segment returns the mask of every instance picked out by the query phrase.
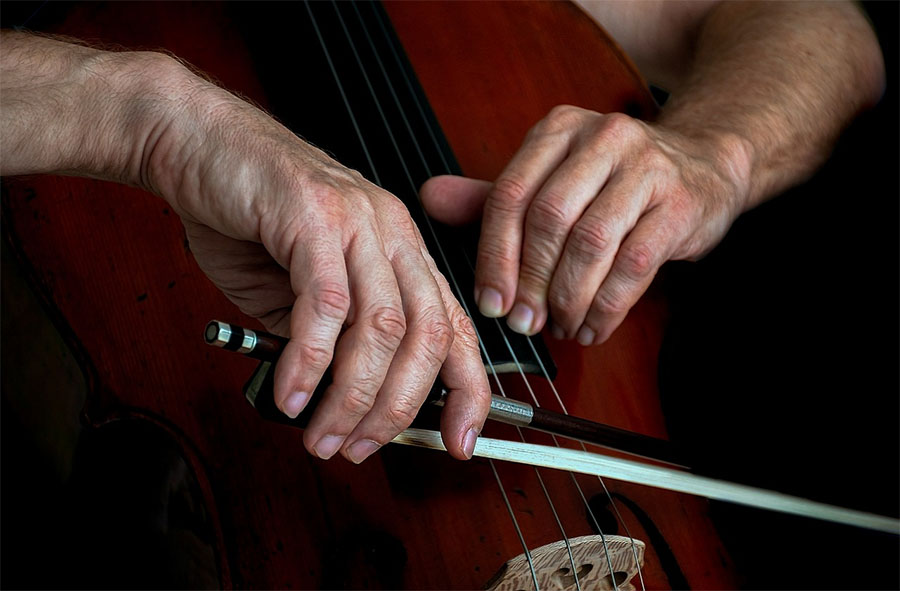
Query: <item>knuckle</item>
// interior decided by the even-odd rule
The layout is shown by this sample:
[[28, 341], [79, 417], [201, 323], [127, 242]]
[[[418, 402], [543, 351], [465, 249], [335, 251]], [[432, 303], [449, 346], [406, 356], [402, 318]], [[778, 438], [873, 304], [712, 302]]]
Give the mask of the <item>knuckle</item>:
[[600, 221], [595, 219], [585, 219], [583, 222], [576, 224], [571, 233], [570, 244], [576, 254], [589, 259], [595, 258], [607, 252], [613, 244], [613, 234], [606, 223]]
[[564, 287], [560, 285], [554, 284], [551, 288], [548, 294], [548, 303], [555, 316], [569, 316], [574, 301], [573, 292], [568, 287]]
[[346, 286], [336, 283], [322, 282], [313, 292], [313, 309], [316, 314], [323, 317], [343, 321], [348, 315], [351, 303], [349, 291]]
[[429, 358], [438, 363], [442, 362], [446, 357], [452, 344], [454, 337], [454, 330], [445, 314], [431, 314], [429, 318], [424, 321], [422, 331], [422, 348]]
[[314, 368], [324, 368], [328, 366], [332, 359], [333, 352], [328, 346], [313, 343], [305, 342], [300, 344], [300, 356], [304, 364]]
[[343, 413], [348, 416], [361, 416], [367, 414], [374, 404], [375, 394], [358, 385], [354, 385], [347, 388], [344, 393], [341, 405]]
[[478, 349], [478, 336], [475, 328], [471, 320], [466, 314], [460, 306], [454, 306], [450, 311], [450, 320], [453, 327], [453, 341], [460, 344], [467, 349]]
[[623, 247], [620, 252], [619, 256], [623, 269], [626, 275], [633, 278], [644, 278], [650, 274], [654, 268], [655, 256], [652, 248], [647, 243], [640, 243]]
[[539, 261], [526, 258], [523, 261], [519, 271], [520, 287], [524, 287], [539, 288], [547, 284], [552, 274], [552, 270], [549, 265], [544, 265]]
[[557, 237], [566, 233], [569, 225], [569, 220], [565, 210], [560, 204], [565, 202], [565, 197], [560, 195], [548, 195], [543, 198], [538, 199], [533, 202], [526, 218], [526, 228], [541, 234]]
[[390, 404], [384, 416], [398, 433], [408, 428], [416, 417], [419, 406], [406, 397], [402, 397]]
[[495, 183], [489, 193], [488, 199], [486, 203], [486, 207], [490, 207], [502, 213], [519, 210], [529, 201], [529, 191], [525, 183], [511, 175], [507, 174], [499, 178]]
[[378, 346], [383, 349], [392, 351], [396, 349], [399, 345], [406, 332], [406, 320], [402, 311], [394, 307], [386, 306], [375, 310], [371, 317], [371, 322], [372, 334]]
[[568, 104], [561, 104], [552, 108], [548, 114], [539, 124], [544, 132], [551, 133], [557, 132], [568, 128], [582, 118], [584, 111], [585, 110]]
[[641, 123], [627, 115], [620, 113], [610, 113], [604, 117], [602, 124], [603, 133], [611, 136], [620, 141], [633, 141], [643, 136], [644, 129]]
[[626, 313], [631, 307], [631, 302], [627, 295], [620, 292], [616, 292], [612, 290], [604, 290], [597, 294], [594, 303], [594, 307], [601, 315], [620, 315]]
[[553, 286], [548, 295], [548, 304], [553, 321], [570, 333], [577, 329], [576, 323], [578, 318], [582, 317], [585, 310], [577, 310], [577, 296], [575, 292], [568, 287]]
[[[477, 272], [482, 272], [487, 269], [503, 269], [505, 279], [511, 273], [517, 264], [517, 251], [513, 246], [510, 240], [497, 239], [493, 240], [486, 240], [482, 239], [479, 245]], [[483, 283], [490, 281], [497, 282], [500, 277], [484, 275], [478, 277], [477, 280]]]

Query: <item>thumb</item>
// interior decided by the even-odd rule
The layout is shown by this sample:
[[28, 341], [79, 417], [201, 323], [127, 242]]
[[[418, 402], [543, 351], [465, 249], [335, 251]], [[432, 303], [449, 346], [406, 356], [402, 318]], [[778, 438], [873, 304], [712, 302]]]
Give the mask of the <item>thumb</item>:
[[452, 225], [460, 225], [472, 222], [480, 218], [482, 213], [483, 205], [492, 186], [490, 182], [458, 176], [443, 175], [434, 177], [425, 182], [420, 191], [420, 195], [427, 213], [440, 222]]

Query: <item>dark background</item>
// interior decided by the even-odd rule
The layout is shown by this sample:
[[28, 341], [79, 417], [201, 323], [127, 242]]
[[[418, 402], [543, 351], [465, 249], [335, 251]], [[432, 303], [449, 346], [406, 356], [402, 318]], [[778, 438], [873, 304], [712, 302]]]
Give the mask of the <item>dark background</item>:
[[[718, 248], [698, 264], [672, 263], [668, 276], [673, 312], [661, 360], [663, 402], [673, 438], [691, 447], [699, 471], [832, 503], [897, 516], [898, 510], [900, 391], [898, 384], [898, 276], [898, 205], [899, 201], [897, 60], [898, 4], [894, 2], [865, 3], [881, 42], [887, 71], [887, 91], [877, 108], [863, 115], [846, 131], [825, 167], [807, 183], [741, 217]], [[747, 588], [899, 588], [897, 538], [719, 504], [713, 504], [720, 531], [735, 559], [748, 567]]]
[[[826, 166], [807, 183], [743, 216], [718, 248], [698, 264], [669, 264], [663, 277], [672, 301], [672, 321], [661, 358], [661, 388], [673, 438], [688, 446], [700, 472], [889, 515], [898, 513], [898, 422], [899, 299], [898, 185], [897, 2], [865, 3], [882, 43], [888, 76], [887, 92], [877, 108], [859, 118], [846, 132]], [[46, 431], [35, 434], [30, 418], [6, 401], [12, 378], [4, 377], [0, 470], [0, 563], [3, 587], [166, 586], [168, 573], [154, 562], [167, 555], [164, 540], [122, 539], [123, 550], [105, 557], [122, 571], [102, 580], [83, 566], [85, 557], [100, 561], [111, 549], [94, 546], [82, 514], [104, 508], [95, 498], [96, 480], [108, 477], [77, 461], [76, 476], [68, 476], [53, 456], [66, 442], [47, 445]], [[899, 588], [897, 538], [714, 503], [716, 522], [750, 588]], [[5, 3], [0, 14], [4, 27], [25, 23], [38, 28], [44, 3]], [[2, 340], [4, 374], [17, 339], [4, 320]], [[74, 433], [82, 456], [96, 443], [77, 438], [77, 426], [57, 425], [57, 431]], [[3, 284], [16, 279], [15, 265], [4, 255]], [[19, 311], [10, 309], [12, 288], [4, 287], [4, 318]]]

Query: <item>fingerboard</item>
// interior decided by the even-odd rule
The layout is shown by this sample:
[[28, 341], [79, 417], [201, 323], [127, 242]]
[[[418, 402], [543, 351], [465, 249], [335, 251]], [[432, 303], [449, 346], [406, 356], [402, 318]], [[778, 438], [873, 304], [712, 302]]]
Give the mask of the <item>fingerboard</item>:
[[462, 173], [380, 3], [317, 2], [313, 3], [236, 3], [228, 5], [240, 34], [247, 45], [267, 97], [270, 112], [294, 132], [400, 198], [406, 204], [441, 272], [446, 276], [454, 292], [473, 320], [483, 345], [482, 356], [486, 366], [499, 373], [523, 371], [555, 378], [556, 368], [540, 336], [527, 338], [508, 329], [505, 322], [480, 316], [472, 294], [478, 227], [449, 228], [426, 217], [418, 197], [418, 189], [429, 177], [440, 174]]

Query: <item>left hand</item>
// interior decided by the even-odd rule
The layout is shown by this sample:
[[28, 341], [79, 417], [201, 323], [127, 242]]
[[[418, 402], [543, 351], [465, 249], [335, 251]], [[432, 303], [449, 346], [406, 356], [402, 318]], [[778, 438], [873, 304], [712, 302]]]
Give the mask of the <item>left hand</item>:
[[669, 259], [697, 259], [714, 247], [743, 209], [748, 191], [749, 153], [740, 138], [704, 131], [688, 134], [657, 124], [648, 124], [618, 113], [604, 114], [562, 105], [531, 129], [521, 147], [495, 183], [450, 176], [431, 178], [421, 190], [428, 213], [447, 223], [462, 223], [483, 215], [476, 270], [475, 295], [481, 313], [489, 317], [507, 316], [511, 329], [527, 335], [538, 333], [552, 316], [552, 332], [556, 338], [576, 338], [583, 346], [605, 342], [648, 287], [661, 265]]

